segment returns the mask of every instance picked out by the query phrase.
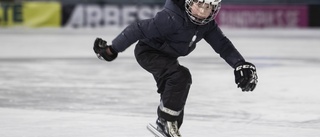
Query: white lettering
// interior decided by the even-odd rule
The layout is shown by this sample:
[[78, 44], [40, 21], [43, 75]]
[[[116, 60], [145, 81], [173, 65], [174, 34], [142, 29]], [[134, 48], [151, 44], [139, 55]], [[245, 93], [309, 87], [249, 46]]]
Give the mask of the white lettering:
[[[282, 17], [283, 17], [284, 12], [279, 10], [275, 12], [275, 15], [274, 20], [273, 18], [275, 25], [276, 23], [278, 27], [280, 27], [285, 26], [285, 22]], [[272, 25], [271, 23], [270, 25]]]
[[71, 16], [65, 25], [67, 27], [111, 27], [115, 26], [117, 27], [126, 26], [138, 20], [141, 20], [150, 18], [154, 17], [157, 12], [161, 10], [162, 9], [158, 6], [136, 6], [134, 5], [130, 6], [125, 6], [107, 5], [101, 6], [96, 4], [93, 4], [89, 5], [77, 5], [74, 10]]
[[84, 6], [82, 5], [77, 5], [74, 10], [70, 18], [66, 24], [65, 26], [67, 27], [71, 27], [75, 28], [79, 27], [83, 27], [84, 23], [84, 16], [83, 14], [84, 10]]
[[288, 11], [285, 16], [285, 18], [287, 22], [288, 27], [296, 27], [300, 24], [298, 24], [299, 18], [299, 13], [296, 11]]
[[120, 11], [119, 7], [115, 6], [111, 6], [107, 5], [104, 8], [104, 14], [103, 21], [105, 26], [117, 26], [117, 28], [120, 24]]
[[137, 6], [126, 6], [123, 8], [122, 15], [123, 19], [122, 17], [123, 23], [122, 21], [123, 25], [125, 25], [126, 26], [134, 22], [135, 21], [137, 21]]
[[298, 24], [299, 18], [299, 11], [293, 10], [294, 11], [278, 10], [271, 11], [267, 10], [256, 10], [254, 11], [242, 10], [240, 11], [224, 11], [220, 13], [219, 18], [219, 22], [221, 26], [234, 27], [297, 27], [300, 25]]
[[102, 9], [97, 5], [88, 5], [86, 8], [86, 16], [85, 16], [86, 18], [87, 26], [92, 27], [99, 27], [101, 26], [102, 16]]
[[138, 17], [140, 20], [152, 18], [154, 14], [152, 9], [151, 8], [146, 6], [143, 6], [139, 8], [140, 10], [138, 12]]

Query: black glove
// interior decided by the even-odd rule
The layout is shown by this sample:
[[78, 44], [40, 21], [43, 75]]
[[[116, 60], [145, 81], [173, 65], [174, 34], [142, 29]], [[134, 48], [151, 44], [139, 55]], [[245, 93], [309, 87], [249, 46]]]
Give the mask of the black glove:
[[234, 71], [235, 79], [235, 83], [239, 86], [237, 87], [242, 89], [242, 91], [253, 91], [255, 88], [258, 81], [258, 77], [256, 72], [256, 68], [252, 63], [246, 62], [242, 62], [237, 64], [235, 69]]
[[[104, 40], [100, 38], [96, 38], [95, 42], [94, 43], [93, 49], [99, 59], [109, 61], [115, 60], [113, 59], [117, 58], [118, 53], [115, 51], [113, 49], [110, 45], [107, 45], [107, 42]], [[107, 54], [107, 48], [109, 48], [112, 53], [112, 55]]]

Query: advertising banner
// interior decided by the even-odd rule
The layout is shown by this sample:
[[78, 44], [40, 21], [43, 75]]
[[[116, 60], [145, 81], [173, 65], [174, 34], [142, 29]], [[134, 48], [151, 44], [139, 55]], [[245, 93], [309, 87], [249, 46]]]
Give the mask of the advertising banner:
[[81, 4], [76, 5], [63, 5], [63, 16], [62, 25], [66, 27], [72, 27], [76, 28], [81, 27], [95, 28], [104, 27], [121, 27], [126, 26], [138, 20], [146, 19], [154, 17], [156, 13], [162, 9], [160, 5], [111, 5], [87, 4], [85, 5]]
[[[0, 4], [0, 26], [16, 26], [18, 25], [30, 27], [57, 27], [88, 28], [111, 27], [123, 27], [128, 25], [135, 21], [154, 17], [157, 12], [161, 10], [163, 5], [155, 4], [132, 5], [127, 5], [93, 4], [95, 3], [87, 4], [66, 4], [62, 5], [58, 2], [24, 2], [21, 4]], [[309, 11], [308, 6], [280, 5], [223, 5], [216, 19], [219, 25], [223, 27], [248, 28], [301, 28], [306, 27], [310, 24], [309, 17]]]
[[27, 2], [23, 4], [23, 12], [24, 24], [25, 26], [38, 27], [60, 27], [61, 25], [61, 7], [60, 3], [56, 2]]
[[20, 4], [0, 4], [0, 26], [17, 26], [36, 27], [60, 27], [61, 25], [61, 6], [59, 2], [24, 2]]
[[243, 5], [222, 5], [220, 12], [217, 17], [216, 20], [220, 26], [230, 27], [251, 28], [279, 27], [286, 28], [293, 28], [308, 27], [308, 6], [294, 6], [290, 5], [286, 6], [268, 5], [266, 6], [248, 5], [249, 6]]
[[12, 4], [0, 3], [0, 26], [12, 26], [16, 24], [22, 24], [23, 19], [22, 16], [22, 5], [20, 4]]

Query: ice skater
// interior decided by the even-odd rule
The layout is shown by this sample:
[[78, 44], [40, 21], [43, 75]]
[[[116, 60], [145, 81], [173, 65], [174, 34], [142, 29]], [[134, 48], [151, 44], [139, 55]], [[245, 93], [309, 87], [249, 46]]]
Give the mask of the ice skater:
[[140, 66], [152, 74], [157, 85], [157, 92], [160, 94], [161, 100], [157, 109], [158, 117], [156, 121], [157, 125], [167, 137], [181, 137], [179, 129], [183, 121], [184, 109], [192, 80], [189, 69], [179, 64], [178, 58], [182, 56], [186, 56], [196, 48], [196, 44], [203, 38], [213, 49], [217, 53], [234, 69], [235, 82], [242, 91], [252, 91], [256, 88], [257, 80], [256, 67], [251, 63], [247, 62], [230, 41], [222, 32], [214, 20], [220, 9], [221, 5], [221, 0], [166, 0], [164, 8], [156, 14], [156, 16], [150, 19], [142, 20], [133, 23], [128, 26], [109, 44], [101, 38], [97, 38], [94, 43], [94, 51], [101, 60], [112, 61], [117, 58], [118, 53], [122, 52], [134, 43], [138, 41], [135, 47], [135, 57]]

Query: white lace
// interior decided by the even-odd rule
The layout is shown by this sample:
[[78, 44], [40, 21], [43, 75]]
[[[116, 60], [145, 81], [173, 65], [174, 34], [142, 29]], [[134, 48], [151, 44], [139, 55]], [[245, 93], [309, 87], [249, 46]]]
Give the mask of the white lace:
[[171, 137], [181, 137], [179, 130], [177, 124], [178, 126], [177, 121], [172, 122], [168, 121], [167, 122], [167, 126], [169, 134]]

